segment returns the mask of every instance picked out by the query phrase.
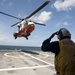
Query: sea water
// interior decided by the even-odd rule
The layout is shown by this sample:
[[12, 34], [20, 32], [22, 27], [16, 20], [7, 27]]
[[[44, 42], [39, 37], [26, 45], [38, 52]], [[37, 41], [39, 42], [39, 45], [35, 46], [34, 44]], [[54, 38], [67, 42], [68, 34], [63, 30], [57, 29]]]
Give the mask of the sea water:
[[4, 45], [0, 45], [0, 50], [21, 50], [25, 51], [23, 50], [27, 51], [25, 50], [30, 51], [41, 51], [41, 47], [37, 47], [27, 46], [14, 46]]

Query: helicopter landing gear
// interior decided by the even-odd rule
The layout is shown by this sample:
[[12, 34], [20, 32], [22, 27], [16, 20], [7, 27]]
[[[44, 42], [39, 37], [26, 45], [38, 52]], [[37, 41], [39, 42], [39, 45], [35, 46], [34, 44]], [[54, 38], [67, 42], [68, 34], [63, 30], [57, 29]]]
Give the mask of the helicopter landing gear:
[[28, 41], [28, 36], [30, 36], [30, 32], [27, 32], [27, 36], [25, 37]]
[[15, 39], [17, 39], [17, 36], [15, 36]]
[[28, 37], [24, 37], [27, 39], [28, 41]]
[[16, 38], [14, 39], [17, 39], [17, 37], [15, 33], [12, 35]]

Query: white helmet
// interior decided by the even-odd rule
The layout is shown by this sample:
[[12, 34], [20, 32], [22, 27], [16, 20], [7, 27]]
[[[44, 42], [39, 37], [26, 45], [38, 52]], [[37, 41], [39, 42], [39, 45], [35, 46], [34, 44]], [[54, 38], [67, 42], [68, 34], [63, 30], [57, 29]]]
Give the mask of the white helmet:
[[69, 31], [65, 28], [61, 28], [57, 33], [57, 36], [59, 40], [61, 40], [65, 38], [67, 38], [71, 39], [71, 35]]

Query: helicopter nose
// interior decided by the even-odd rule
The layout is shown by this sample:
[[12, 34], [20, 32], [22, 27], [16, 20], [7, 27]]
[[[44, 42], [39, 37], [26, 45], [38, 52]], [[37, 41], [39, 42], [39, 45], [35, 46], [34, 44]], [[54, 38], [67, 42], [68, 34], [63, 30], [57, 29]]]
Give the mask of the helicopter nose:
[[34, 24], [31, 24], [31, 26], [34, 26]]

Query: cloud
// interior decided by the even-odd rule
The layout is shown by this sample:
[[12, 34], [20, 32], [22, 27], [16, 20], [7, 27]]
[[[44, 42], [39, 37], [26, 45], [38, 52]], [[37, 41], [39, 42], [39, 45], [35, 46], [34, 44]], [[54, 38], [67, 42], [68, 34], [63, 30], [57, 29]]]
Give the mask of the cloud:
[[31, 19], [35, 21], [40, 23], [44, 23], [50, 19], [51, 19], [52, 12], [48, 12], [44, 11], [42, 12], [37, 16], [33, 16]]
[[68, 26], [70, 24], [66, 21], [62, 22], [64, 21], [61, 21], [57, 23], [56, 26], [57, 27], [62, 26], [60, 25], [64, 26]]
[[61, 25], [61, 22], [58, 22], [56, 25], [57, 27]]
[[60, 0], [56, 0], [55, 4], [54, 2], [54, 6], [58, 11], [65, 10], [66, 11], [67, 10], [71, 10], [72, 7], [75, 7], [75, 0], [63, 0], [65, 1]]
[[67, 23], [69, 22], [64, 21], [66, 22], [62, 23], [66, 26], [70, 25]]

